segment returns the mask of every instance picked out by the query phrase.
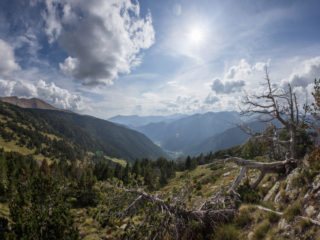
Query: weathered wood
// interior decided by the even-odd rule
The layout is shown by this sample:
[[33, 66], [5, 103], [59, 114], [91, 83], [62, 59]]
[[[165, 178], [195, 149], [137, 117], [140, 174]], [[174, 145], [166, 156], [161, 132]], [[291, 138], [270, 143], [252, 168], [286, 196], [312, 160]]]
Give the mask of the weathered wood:
[[262, 162], [258, 162], [237, 157], [228, 157], [228, 158], [220, 160], [216, 160], [215, 162], [219, 162], [223, 161], [224, 163], [229, 162], [233, 162], [238, 165], [243, 167], [242, 168], [240, 172], [232, 186], [230, 188], [228, 192], [235, 195], [238, 195], [236, 191], [237, 188], [241, 181], [244, 176], [245, 172], [249, 169], [255, 169], [260, 170], [261, 173], [257, 180], [251, 186], [253, 189], [256, 188], [263, 178], [267, 173], [288, 174], [293, 169], [297, 166], [297, 160], [295, 159], [287, 159], [283, 161], [280, 161], [268, 163]]
[[[224, 209], [214, 210], [210, 209], [206, 210], [186, 210], [179, 207], [175, 205], [171, 205], [166, 203], [161, 199], [155, 196], [148, 195], [147, 193], [143, 191], [126, 189], [125, 191], [131, 193], [139, 195], [141, 198], [141, 200], [149, 201], [154, 203], [158, 205], [170, 214], [183, 219], [188, 222], [194, 220], [206, 224], [211, 225], [216, 223], [227, 222], [231, 221], [236, 213], [236, 209]], [[130, 205], [130, 209], [131, 208], [138, 198]]]

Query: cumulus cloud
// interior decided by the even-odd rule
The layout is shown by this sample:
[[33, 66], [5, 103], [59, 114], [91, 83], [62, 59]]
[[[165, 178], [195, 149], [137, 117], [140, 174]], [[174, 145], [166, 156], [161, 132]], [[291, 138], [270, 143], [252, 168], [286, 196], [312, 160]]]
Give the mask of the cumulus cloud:
[[243, 80], [227, 81], [224, 83], [219, 79], [215, 79], [211, 86], [211, 89], [216, 92], [216, 94], [227, 94], [241, 91], [241, 89], [245, 86], [245, 82]]
[[241, 59], [238, 65], [235, 65], [229, 68], [225, 75], [225, 78], [232, 79], [239, 78], [237, 79], [250, 75], [256, 71], [262, 71], [267, 67], [270, 65], [270, 60], [269, 58], [267, 62], [258, 62], [253, 65], [250, 65], [245, 59]]
[[65, 0], [46, 0], [47, 9], [43, 14], [46, 24], [46, 32], [50, 42], [57, 40], [62, 47], [69, 55], [63, 62], [59, 64], [61, 71], [86, 85], [112, 84], [119, 74], [127, 74], [135, 67], [141, 63], [142, 59], [141, 50], [149, 48], [155, 42], [155, 35], [150, 12], [144, 18], [140, 17], [140, 7], [138, 2], [133, 3], [131, 0], [95, 0], [91, 1], [81, 0], [63, 1]]
[[292, 73], [288, 79], [284, 79], [281, 84], [287, 84], [285, 83], [290, 82], [293, 87], [297, 87], [302, 86], [300, 87], [306, 88], [309, 84], [313, 84], [315, 78], [319, 79], [320, 75], [320, 57], [314, 57], [316, 58], [309, 59], [303, 62], [302, 67], [303, 68]]
[[0, 40], [0, 76], [9, 76], [13, 71], [18, 70], [20, 69], [19, 65], [15, 62], [14, 51], [14, 49], [6, 42], [1, 39]]
[[34, 97], [39, 98], [57, 107], [65, 109], [74, 110], [82, 110], [82, 98], [78, 95], [70, 93], [68, 90], [61, 88], [57, 86], [53, 83], [46, 83], [45, 81], [41, 80], [35, 83], [34, 82], [20, 81], [13, 81], [2, 79], [0, 79], [0, 95], [5, 96], [16, 96], [28, 98]]
[[204, 101], [205, 104], [211, 105], [217, 102], [219, 102], [220, 99], [217, 97], [210, 94], [209, 94]]

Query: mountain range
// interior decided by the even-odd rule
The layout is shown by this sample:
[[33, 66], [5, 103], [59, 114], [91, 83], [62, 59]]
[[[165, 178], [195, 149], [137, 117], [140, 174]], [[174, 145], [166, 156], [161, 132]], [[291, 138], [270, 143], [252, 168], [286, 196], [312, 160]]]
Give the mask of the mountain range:
[[53, 106], [37, 98], [25, 99], [27, 98], [19, 98], [15, 96], [10, 96], [12, 97], [0, 97], [0, 101], [12, 104], [13, 105], [23, 108], [43, 109], [49, 110], [66, 111]]
[[[194, 156], [202, 152], [205, 153], [227, 148], [244, 142], [248, 137], [247, 135], [234, 126], [239, 123], [242, 119], [239, 113], [234, 111], [224, 111], [222, 112], [209, 112], [202, 114], [196, 114], [188, 116], [181, 116], [180, 118], [173, 120], [162, 121], [162, 118], [154, 117], [143, 117], [145, 119], [152, 122], [140, 126], [130, 121], [137, 119], [137, 116], [123, 116], [120, 118], [112, 118], [112, 120], [120, 124], [125, 124], [127, 126], [139, 131], [144, 134], [157, 144], [167, 151], [177, 153], [184, 155], [192, 155]], [[262, 125], [258, 128], [262, 130]], [[256, 127], [256, 123], [252, 125]]]
[[123, 115], [119, 115], [112, 117], [108, 119], [107, 120], [115, 123], [127, 126], [131, 128], [136, 128], [152, 123], [164, 122], [168, 123], [177, 120], [189, 116], [185, 114], [172, 114], [174, 115], [164, 116], [147, 116], [129, 115], [127, 116]]
[[[20, 145], [31, 146], [35, 145], [30, 141], [37, 141], [33, 136], [43, 137], [50, 136], [51, 140], [47, 138], [48, 143], [47, 150], [52, 152], [61, 151], [62, 145], [68, 148], [67, 152], [74, 151], [94, 152], [98, 151], [102, 152], [108, 156], [124, 159], [128, 161], [133, 161], [137, 158], [146, 158], [155, 159], [162, 156], [167, 157], [166, 153], [143, 134], [134, 130], [100, 119], [91, 116], [87, 116], [65, 111], [53, 109], [51, 105], [47, 104], [43, 104], [44, 102], [38, 99], [20, 99], [13, 104], [9, 104], [5, 102], [0, 102], [0, 118], [2, 119], [0, 127], [1, 133], [6, 136], [11, 136], [8, 140], [16, 139]], [[59, 149], [51, 150], [55, 146], [59, 146]], [[18, 107], [23, 103], [24, 108]], [[58, 139], [57, 143], [51, 139]], [[4, 98], [14, 100], [17, 98]]]

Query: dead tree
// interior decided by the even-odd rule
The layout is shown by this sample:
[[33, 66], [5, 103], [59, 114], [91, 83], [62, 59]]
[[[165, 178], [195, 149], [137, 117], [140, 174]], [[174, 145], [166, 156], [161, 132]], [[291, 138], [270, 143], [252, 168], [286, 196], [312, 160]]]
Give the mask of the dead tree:
[[297, 158], [297, 136], [298, 130], [305, 126], [306, 112], [305, 110], [302, 114], [298, 104], [296, 95], [293, 91], [290, 83], [288, 83], [287, 88], [278, 88], [272, 85], [267, 68], [266, 67], [265, 78], [266, 83], [262, 85], [266, 87], [266, 91], [258, 95], [255, 94], [251, 95], [246, 94], [242, 102], [243, 107], [241, 110], [241, 114], [245, 116], [250, 116], [257, 115], [260, 121], [266, 122], [270, 122], [274, 120], [278, 120], [290, 134], [289, 148], [290, 156], [293, 160]]
[[[188, 210], [184, 205], [180, 205], [175, 201], [169, 202], [162, 199], [155, 195], [149, 194], [142, 190], [134, 189], [127, 189], [119, 188], [118, 190], [131, 196], [128, 206], [122, 211], [117, 213], [116, 218], [127, 218], [139, 211], [137, 210], [145, 207], [156, 206], [152, 210], [153, 213], [156, 213], [161, 215], [161, 223], [152, 223], [152, 234], [144, 237], [151, 239], [163, 239], [167, 237], [166, 232], [171, 232], [171, 233], [175, 239], [194, 239], [192, 235], [193, 231], [190, 227], [192, 222], [196, 222], [201, 224], [203, 231], [208, 232], [212, 231], [218, 224], [229, 222], [233, 219], [237, 211], [233, 199], [228, 196], [215, 196], [212, 198], [219, 198], [219, 201], [212, 203], [208, 208], [203, 205], [200, 209]], [[222, 203], [220, 202], [227, 203], [225, 208], [211, 206], [213, 205]], [[141, 224], [148, 223], [148, 218], [151, 213], [148, 213], [145, 220], [143, 220]], [[105, 215], [106, 219], [110, 217], [109, 215]], [[131, 197], [136, 196], [133, 200]]]
[[270, 163], [258, 162], [250, 160], [248, 160], [236, 157], [230, 157], [222, 161], [227, 162], [233, 162], [242, 167], [242, 168], [238, 176], [233, 184], [230, 188], [228, 192], [231, 194], [238, 195], [236, 191], [237, 188], [248, 169], [256, 169], [260, 171], [260, 174], [258, 178], [251, 186], [252, 188], [256, 188], [263, 178], [267, 173], [288, 174], [290, 171], [296, 167], [296, 160], [291, 158], [292, 159], [287, 159], [283, 161], [272, 162]]
[[278, 132], [276, 128], [273, 129], [273, 136], [269, 136], [262, 134], [253, 134], [252, 130], [243, 126], [241, 128], [254, 139], [267, 139], [271, 141], [273, 145], [277, 145], [288, 148], [285, 160], [276, 162], [268, 163], [256, 162], [252, 160], [246, 160], [241, 158], [229, 157], [223, 161], [231, 161], [243, 167], [242, 168], [237, 178], [229, 190], [229, 193], [236, 194], [237, 187], [248, 170], [249, 169], [256, 169], [260, 171], [260, 174], [258, 178], [251, 186], [252, 188], [256, 188], [263, 178], [266, 173], [275, 173], [288, 174], [292, 169], [296, 167], [298, 161], [297, 157], [298, 131], [305, 127], [306, 114], [307, 112], [305, 107], [303, 114], [298, 104], [296, 95], [293, 91], [290, 82], [287, 86], [287, 88], [278, 88], [272, 85], [267, 68], [266, 67], [265, 76], [265, 82], [263, 86], [267, 87], [263, 93], [250, 95], [246, 94], [242, 102], [244, 107], [241, 110], [241, 114], [245, 116], [258, 116], [258, 119], [263, 122], [271, 122], [274, 120], [278, 120], [289, 133], [290, 137], [290, 141], [281, 141]]

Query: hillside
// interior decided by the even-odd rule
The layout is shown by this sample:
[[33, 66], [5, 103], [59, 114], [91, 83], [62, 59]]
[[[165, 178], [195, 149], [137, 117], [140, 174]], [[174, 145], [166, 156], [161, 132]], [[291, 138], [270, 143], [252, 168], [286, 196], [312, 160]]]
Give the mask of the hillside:
[[131, 161], [137, 158], [147, 157], [153, 159], [162, 156], [166, 156], [166, 154], [150, 140], [142, 134], [132, 130], [117, 125], [107, 121], [88, 116], [84, 116], [69, 112], [51, 110], [33, 109], [25, 109], [5, 103], [0, 102], [1, 126], [1, 137], [12, 147], [19, 146], [28, 153], [32, 153], [36, 154], [41, 153], [48, 156], [61, 158], [61, 153], [68, 153], [64, 157], [68, 159], [83, 158], [86, 153], [99, 151], [110, 157], [122, 158]]
[[19, 98], [15, 96], [11, 96], [13, 97], [0, 97], [0, 101], [12, 104], [13, 105], [23, 108], [43, 109], [52, 110], [58, 110], [65, 111], [60, 109], [59, 109], [37, 98], [25, 99], [27, 98]]
[[[221, 133], [212, 136], [204, 140], [198, 144], [194, 146], [190, 147], [189, 151], [186, 152], [186, 154], [193, 156], [199, 155], [201, 153], [207, 154], [207, 153], [230, 148], [234, 146], [239, 145], [244, 143], [248, 140], [250, 136], [243, 131], [238, 127], [233, 127]], [[262, 132], [267, 126], [267, 124], [259, 121], [256, 121], [245, 124], [250, 127], [254, 133]], [[280, 124], [275, 122], [275, 124]]]
[[183, 114], [173, 114], [175, 115], [163, 116], [146, 116], [130, 115], [128, 116], [118, 115], [108, 119], [108, 121], [109, 121], [123, 125], [125, 125], [131, 128], [135, 128], [139, 127], [153, 123], [166, 122], [168, 123], [182, 118], [187, 117], [187, 115]]
[[185, 153], [188, 152], [191, 147], [196, 145], [208, 138], [214, 135], [221, 133], [226, 130], [230, 128], [234, 127], [234, 123], [240, 122], [240, 115], [236, 112], [210, 112], [203, 114], [197, 114], [180, 119], [174, 121], [169, 123], [164, 122], [156, 123], [151, 123], [147, 125], [139, 127], [136, 129], [143, 133], [155, 142], [159, 143], [161, 147], [167, 150], [179, 152], [180, 151]]

